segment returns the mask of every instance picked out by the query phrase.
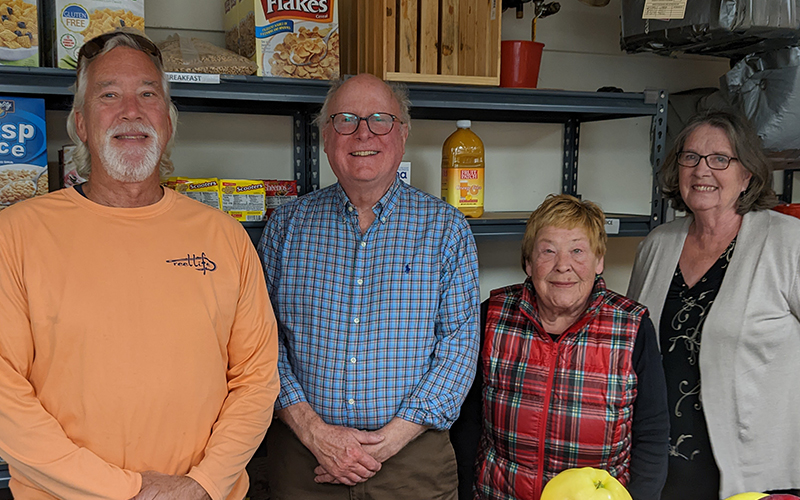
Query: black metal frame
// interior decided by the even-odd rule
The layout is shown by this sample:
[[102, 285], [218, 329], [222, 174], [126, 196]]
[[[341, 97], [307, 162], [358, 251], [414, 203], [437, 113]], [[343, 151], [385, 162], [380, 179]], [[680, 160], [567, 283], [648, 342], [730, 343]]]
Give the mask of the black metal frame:
[[[640, 93], [607, 93], [528, 89], [409, 84], [409, 94], [412, 104], [412, 117], [424, 119], [467, 119], [485, 121], [560, 123], [564, 125], [563, 192], [578, 195], [577, 184], [580, 123], [644, 116], [652, 116], [651, 160], [653, 173], [652, 206], [650, 216], [613, 216], [621, 221], [619, 235], [642, 236], [663, 221], [665, 208], [656, 180], [664, 157], [667, 95], [666, 91], [657, 90]], [[311, 120], [324, 101], [329, 85], [323, 81], [255, 77], [251, 76], [223, 76], [219, 84], [174, 83], [171, 87], [172, 98], [181, 111], [287, 115], [293, 119], [293, 169], [300, 193], [305, 194], [319, 188], [319, 132]], [[71, 87], [75, 78], [75, 71], [52, 68], [20, 68], [0, 66], [0, 95], [14, 95], [45, 98], [47, 109], [69, 109], [72, 99]], [[502, 213], [480, 219], [469, 219], [475, 236], [496, 237], [518, 236], [524, 232], [526, 216]], [[244, 224], [252, 234], [258, 233], [257, 223]]]

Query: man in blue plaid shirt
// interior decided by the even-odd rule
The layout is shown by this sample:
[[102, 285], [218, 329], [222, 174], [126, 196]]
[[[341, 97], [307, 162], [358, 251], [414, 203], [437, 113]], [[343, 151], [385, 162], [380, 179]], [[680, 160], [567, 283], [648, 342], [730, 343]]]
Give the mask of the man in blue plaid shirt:
[[448, 433], [474, 377], [479, 341], [479, 297], [478, 266], [474, 240], [465, 218], [452, 206], [401, 181], [397, 175], [409, 130], [408, 96], [403, 90], [364, 73], [332, 86], [318, 119], [330, 165], [340, 182], [280, 207], [270, 218], [259, 245], [269, 291], [279, 324], [281, 393], [276, 404], [276, 420], [267, 437], [267, 473], [272, 500], [378, 498], [425, 500], [457, 498], [456, 462]]

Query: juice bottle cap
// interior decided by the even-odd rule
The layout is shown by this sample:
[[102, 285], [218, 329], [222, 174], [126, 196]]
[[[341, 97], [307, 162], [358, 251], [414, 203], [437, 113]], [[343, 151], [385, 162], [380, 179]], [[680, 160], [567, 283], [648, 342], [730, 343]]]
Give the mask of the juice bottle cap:
[[471, 120], [459, 120], [456, 122], [457, 128], [463, 129], [472, 127], [471, 126]]

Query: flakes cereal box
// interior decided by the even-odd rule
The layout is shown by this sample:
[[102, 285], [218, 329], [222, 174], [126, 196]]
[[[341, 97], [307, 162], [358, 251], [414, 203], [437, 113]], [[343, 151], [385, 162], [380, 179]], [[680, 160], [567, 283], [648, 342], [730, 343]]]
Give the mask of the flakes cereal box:
[[226, 18], [226, 44], [229, 50], [236, 49], [239, 54], [254, 59], [258, 65], [258, 75], [328, 80], [339, 77], [339, 45], [338, 0], [237, 0], [225, 0], [226, 16], [235, 17], [239, 22]]
[[39, 66], [39, 33], [37, 0], [0, 0], [0, 64], [18, 66]]
[[85, 41], [120, 27], [129, 27], [144, 32], [144, 0], [49, 0], [46, 18], [48, 23], [47, 50], [46, 60], [52, 65], [61, 68], [76, 69], [78, 51]]
[[0, 209], [22, 200], [47, 193], [49, 185], [47, 167], [46, 134], [44, 100], [34, 98], [0, 97]]

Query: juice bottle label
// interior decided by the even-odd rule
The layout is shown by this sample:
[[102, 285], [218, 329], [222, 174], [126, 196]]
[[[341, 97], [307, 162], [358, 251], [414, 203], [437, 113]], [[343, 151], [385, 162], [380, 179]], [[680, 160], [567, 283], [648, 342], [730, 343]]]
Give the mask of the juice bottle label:
[[442, 183], [442, 194], [443, 200], [459, 209], [464, 208], [482, 208], [484, 203], [484, 168], [445, 168], [441, 171], [443, 176]]

